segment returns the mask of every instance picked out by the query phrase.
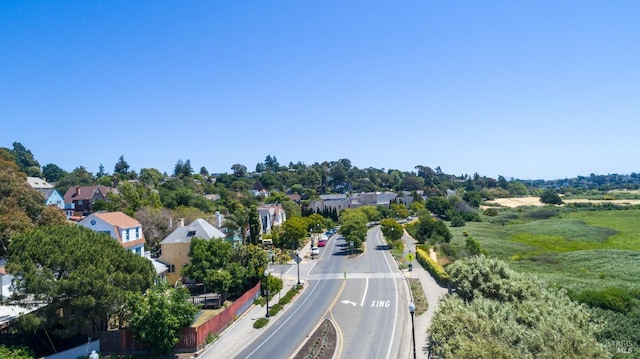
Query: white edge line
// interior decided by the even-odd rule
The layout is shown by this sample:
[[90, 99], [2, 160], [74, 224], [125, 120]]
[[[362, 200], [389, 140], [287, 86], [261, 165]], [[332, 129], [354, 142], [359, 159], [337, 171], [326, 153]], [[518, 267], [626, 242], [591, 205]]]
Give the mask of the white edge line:
[[397, 324], [398, 314], [398, 293], [397, 283], [396, 279], [393, 279], [394, 286], [395, 300], [395, 308], [393, 326], [392, 325], [393, 331], [392, 329], [388, 350], [386, 357], [387, 359], [390, 358], [390, 355], [394, 340], [394, 336], [396, 331], [395, 329]]
[[364, 304], [366, 296], [368, 290], [369, 278], [367, 277], [366, 279], [364, 292], [363, 295], [360, 305], [362, 307]]
[[315, 290], [317, 287], [319, 282], [316, 282], [313, 288], [309, 294], [305, 299], [298, 307], [284, 322], [282, 322], [280, 326], [259, 345], [252, 352], [247, 355], [247, 357], [251, 357], [254, 354], [266, 343], [288, 322], [291, 318], [293, 318], [296, 313], [302, 308], [304, 304], [308, 299], [312, 297], [311, 295]]
[[[395, 277], [393, 280], [394, 285], [395, 301], [395, 307], [394, 318], [391, 335], [389, 343], [390, 343], [388, 349], [387, 354], [385, 358], [390, 358], [391, 351], [393, 344], [395, 334], [398, 316], [398, 302], [397, 283]], [[391, 267], [387, 258], [387, 255], [384, 255], [385, 261], [388, 267], [390, 273], [392, 272]], [[380, 245], [382, 238], [381, 231], [379, 231], [380, 236], [378, 238]]]

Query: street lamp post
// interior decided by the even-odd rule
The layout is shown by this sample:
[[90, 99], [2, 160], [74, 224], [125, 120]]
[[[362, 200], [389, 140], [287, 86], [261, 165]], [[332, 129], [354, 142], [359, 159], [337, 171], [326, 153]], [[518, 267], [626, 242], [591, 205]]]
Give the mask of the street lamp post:
[[411, 301], [408, 306], [409, 307], [409, 311], [411, 315], [412, 327], [412, 333], [413, 353], [413, 358], [416, 359], [416, 350], [415, 335], [414, 318], [415, 308], [415, 304]]
[[269, 272], [266, 268], [264, 272], [265, 283], [266, 301], [266, 316], [267, 318], [270, 317], [269, 310], [269, 299], [268, 280]]
[[297, 278], [298, 276], [297, 285], [299, 286], [301, 285], [300, 278], [300, 273], [299, 264], [301, 260], [299, 256], [299, 252], [300, 251], [296, 250], [296, 254], [297, 272]]

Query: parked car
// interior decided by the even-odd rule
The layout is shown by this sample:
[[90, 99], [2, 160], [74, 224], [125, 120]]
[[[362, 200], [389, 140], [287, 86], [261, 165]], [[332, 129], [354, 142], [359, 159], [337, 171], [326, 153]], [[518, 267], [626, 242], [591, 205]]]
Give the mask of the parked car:
[[313, 246], [311, 250], [311, 254], [312, 258], [314, 256], [319, 256], [320, 252], [319, 253], [319, 248], [317, 246]]
[[318, 241], [318, 247], [322, 247], [326, 246], [327, 240], [322, 239]]

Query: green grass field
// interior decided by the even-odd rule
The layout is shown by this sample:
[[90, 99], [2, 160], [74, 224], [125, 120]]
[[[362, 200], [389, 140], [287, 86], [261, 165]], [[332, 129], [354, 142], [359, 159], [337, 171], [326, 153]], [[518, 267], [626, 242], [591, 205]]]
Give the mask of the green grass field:
[[557, 286], [579, 290], [612, 287], [640, 288], [640, 215], [640, 210], [616, 210], [580, 211], [558, 210], [559, 216], [548, 217], [548, 213], [541, 215], [541, 209], [525, 208], [503, 209], [497, 218], [484, 217], [485, 221], [478, 223], [468, 221], [464, 227], [450, 228], [453, 235], [452, 245], [461, 249], [465, 242], [463, 231], [474, 237], [490, 254], [508, 262], [513, 269], [532, 274]]

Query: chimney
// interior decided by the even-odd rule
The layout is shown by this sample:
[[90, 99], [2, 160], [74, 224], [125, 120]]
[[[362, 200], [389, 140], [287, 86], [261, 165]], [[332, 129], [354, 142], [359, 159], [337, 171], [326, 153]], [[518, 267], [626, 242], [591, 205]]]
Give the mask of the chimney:
[[79, 196], [81, 191], [80, 190], [80, 186], [75, 186], [76, 196], [76, 197]]
[[173, 225], [172, 220], [174, 219], [171, 217], [170, 216], [168, 225], [169, 229], [171, 229]]
[[179, 227], [183, 227], [184, 225], [184, 218], [180, 218], [179, 221]]

